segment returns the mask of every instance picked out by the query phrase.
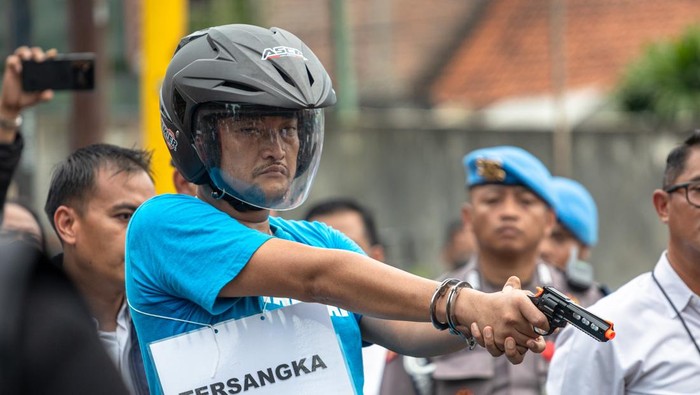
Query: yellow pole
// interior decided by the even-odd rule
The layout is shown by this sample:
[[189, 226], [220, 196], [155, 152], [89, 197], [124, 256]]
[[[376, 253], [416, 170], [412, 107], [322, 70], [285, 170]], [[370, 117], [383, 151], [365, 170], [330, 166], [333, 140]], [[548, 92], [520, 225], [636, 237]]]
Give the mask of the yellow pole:
[[153, 158], [152, 165], [157, 193], [175, 192], [172, 180], [172, 168], [170, 164], [170, 155], [161, 135], [159, 108], [159, 96], [160, 86], [168, 64], [180, 39], [184, 36], [187, 18], [187, 0], [143, 0], [141, 13], [142, 23], [141, 46], [142, 50], [140, 90], [143, 137], [143, 144], [145, 148], [153, 151]]

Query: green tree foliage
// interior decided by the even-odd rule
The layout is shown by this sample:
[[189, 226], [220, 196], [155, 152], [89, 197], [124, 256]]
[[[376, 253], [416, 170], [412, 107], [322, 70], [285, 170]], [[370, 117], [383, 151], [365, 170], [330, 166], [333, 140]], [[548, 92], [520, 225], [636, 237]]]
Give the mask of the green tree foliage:
[[639, 59], [629, 66], [619, 85], [616, 94], [617, 102], [624, 111], [640, 114], [647, 114], [663, 122], [676, 122], [700, 119], [700, 26], [694, 25], [689, 28], [677, 39], [659, 42], [649, 45]]

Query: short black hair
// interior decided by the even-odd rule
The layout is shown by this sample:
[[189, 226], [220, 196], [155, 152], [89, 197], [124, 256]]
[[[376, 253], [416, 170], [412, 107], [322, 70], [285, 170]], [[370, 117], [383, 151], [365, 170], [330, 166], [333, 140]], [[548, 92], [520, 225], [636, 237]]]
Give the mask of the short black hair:
[[323, 201], [311, 207], [304, 218], [307, 221], [311, 220], [315, 217], [349, 211], [358, 213], [361, 216], [370, 245], [381, 245], [381, 243], [376, 227], [373, 215], [368, 209], [351, 199], [331, 199], [329, 200]]
[[694, 129], [684, 142], [672, 150], [667, 157], [666, 164], [662, 184], [663, 188], [667, 188], [675, 183], [676, 180], [685, 169], [686, 162], [690, 149], [696, 147], [700, 147], [700, 129]]
[[100, 168], [106, 166], [115, 166], [118, 172], [124, 172], [131, 173], [143, 171], [153, 180], [150, 167], [152, 152], [138, 149], [130, 149], [108, 144], [94, 144], [83, 148], [78, 149], [57, 165], [54, 169], [44, 209], [50, 223], [55, 231], [54, 215], [59, 206], [71, 204], [76, 210], [81, 210], [89, 193], [95, 188], [95, 175]]

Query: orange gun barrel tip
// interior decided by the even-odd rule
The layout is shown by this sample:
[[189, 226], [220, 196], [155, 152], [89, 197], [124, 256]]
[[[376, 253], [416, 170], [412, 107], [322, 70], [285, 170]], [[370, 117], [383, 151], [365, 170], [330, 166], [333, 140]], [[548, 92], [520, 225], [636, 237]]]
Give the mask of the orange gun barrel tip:
[[612, 340], [615, 336], [616, 334], [613, 328], [612, 323], [610, 328], [606, 330], [605, 334], [605, 338], [608, 340]]

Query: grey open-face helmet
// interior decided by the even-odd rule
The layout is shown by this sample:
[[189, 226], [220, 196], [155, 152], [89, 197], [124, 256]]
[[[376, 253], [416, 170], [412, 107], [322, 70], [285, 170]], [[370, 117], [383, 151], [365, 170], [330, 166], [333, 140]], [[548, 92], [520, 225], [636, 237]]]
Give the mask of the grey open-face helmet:
[[[336, 99], [329, 76], [316, 56], [298, 37], [282, 29], [276, 28], [267, 29], [249, 25], [235, 24], [209, 28], [191, 34], [182, 39], [167, 69], [160, 93], [160, 106], [162, 133], [176, 167], [188, 181], [197, 184], [209, 184], [214, 192], [234, 202], [244, 202], [243, 207], [282, 210], [294, 209], [306, 199], [319, 164], [323, 140], [323, 108], [335, 104]], [[230, 156], [243, 155], [245, 150], [222, 150], [221, 127], [224, 123], [239, 120], [259, 120], [267, 116], [293, 118], [298, 138], [298, 152], [295, 169], [289, 169], [289, 186], [284, 193], [270, 197], [253, 183], [237, 175], [221, 163], [233, 161]], [[269, 133], [261, 130], [257, 134]]]

